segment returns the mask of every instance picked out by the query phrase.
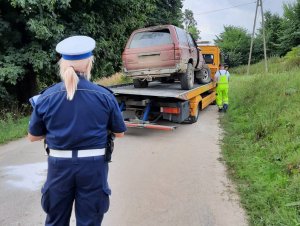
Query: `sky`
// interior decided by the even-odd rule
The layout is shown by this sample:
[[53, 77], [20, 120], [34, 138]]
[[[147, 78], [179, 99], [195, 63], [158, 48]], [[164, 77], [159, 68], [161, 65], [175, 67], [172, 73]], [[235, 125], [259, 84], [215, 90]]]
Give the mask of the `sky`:
[[[249, 33], [252, 33], [253, 26], [255, 14], [256, 4], [256, 0], [183, 0], [183, 10], [188, 9], [192, 10], [194, 14], [194, 17], [197, 22], [197, 26], [200, 31], [201, 40], [205, 41], [209, 41], [213, 42], [217, 35], [224, 31], [224, 25], [232, 25], [242, 27], [247, 29]], [[274, 13], [281, 15], [283, 14], [283, 3], [293, 3], [297, 0], [263, 0], [263, 8], [264, 12], [268, 10]], [[260, 7], [256, 24], [256, 28], [260, 27], [261, 20]], [[215, 11], [217, 12], [210, 12]]]

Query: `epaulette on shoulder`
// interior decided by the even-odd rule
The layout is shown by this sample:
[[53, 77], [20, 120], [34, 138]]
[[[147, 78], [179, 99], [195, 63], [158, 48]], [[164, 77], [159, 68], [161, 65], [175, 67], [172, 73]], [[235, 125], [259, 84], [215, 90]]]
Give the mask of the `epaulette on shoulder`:
[[96, 84], [99, 86], [105, 89], [111, 93], [113, 94], [114, 92], [112, 90], [105, 86], [99, 85], [101, 84]]
[[54, 84], [40, 91], [39, 94], [43, 94], [46, 90], [54, 86], [55, 85], [57, 84]]

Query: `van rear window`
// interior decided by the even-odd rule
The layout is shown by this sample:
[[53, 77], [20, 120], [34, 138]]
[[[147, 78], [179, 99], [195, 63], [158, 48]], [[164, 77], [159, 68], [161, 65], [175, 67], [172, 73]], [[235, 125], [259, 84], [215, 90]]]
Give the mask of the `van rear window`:
[[173, 43], [169, 30], [163, 30], [159, 31], [153, 31], [136, 33], [133, 38], [130, 44], [129, 48], [144, 48], [149, 47], [162, 45], [171, 44]]

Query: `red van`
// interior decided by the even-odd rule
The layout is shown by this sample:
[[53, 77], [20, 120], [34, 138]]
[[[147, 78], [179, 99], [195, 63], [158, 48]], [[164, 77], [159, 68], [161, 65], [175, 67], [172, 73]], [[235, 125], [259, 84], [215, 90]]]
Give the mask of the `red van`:
[[200, 83], [204, 83], [201, 69], [203, 69], [205, 65], [201, 52], [197, 49], [197, 45], [190, 34], [182, 29], [172, 25], [160, 25], [136, 30], [131, 35], [127, 43], [124, 51], [122, 55], [123, 64], [126, 75], [133, 78], [134, 87], [139, 88], [144, 88], [148, 86], [148, 82], [155, 80], [158, 80], [162, 82], [173, 82], [177, 79], [180, 80], [182, 90], [183, 89], [188, 90], [192, 88], [194, 84], [195, 75], [196, 73], [196, 80]]

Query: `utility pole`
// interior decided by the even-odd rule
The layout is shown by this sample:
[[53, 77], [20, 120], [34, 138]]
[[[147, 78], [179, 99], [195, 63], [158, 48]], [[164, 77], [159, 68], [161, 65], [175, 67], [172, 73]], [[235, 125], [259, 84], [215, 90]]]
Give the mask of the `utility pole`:
[[261, 8], [262, 22], [263, 38], [264, 48], [264, 52], [265, 68], [265, 72], [268, 72], [267, 58], [266, 49], [265, 29], [264, 25], [265, 25], [264, 21], [263, 4], [262, 0], [257, 0], [256, 7], [256, 9], [254, 21], [252, 34], [251, 41], [249, 56], [247, 71], [247, 76], [249, 73], [250, 67], [252, 55], [253, 46], [255, 31], [256, 22], [258, 9], [259, 7]]
[[265, 71], [267, 74], [268, 70], [267, 60], [266, 45], [265, 29], [264, 13], [263, 8], [263, 0], [260, 0], [261, 4], [260, 2], [261, 9], [262, 21], [263, 37], [264, 47], [264, 53], [265, 67]]

